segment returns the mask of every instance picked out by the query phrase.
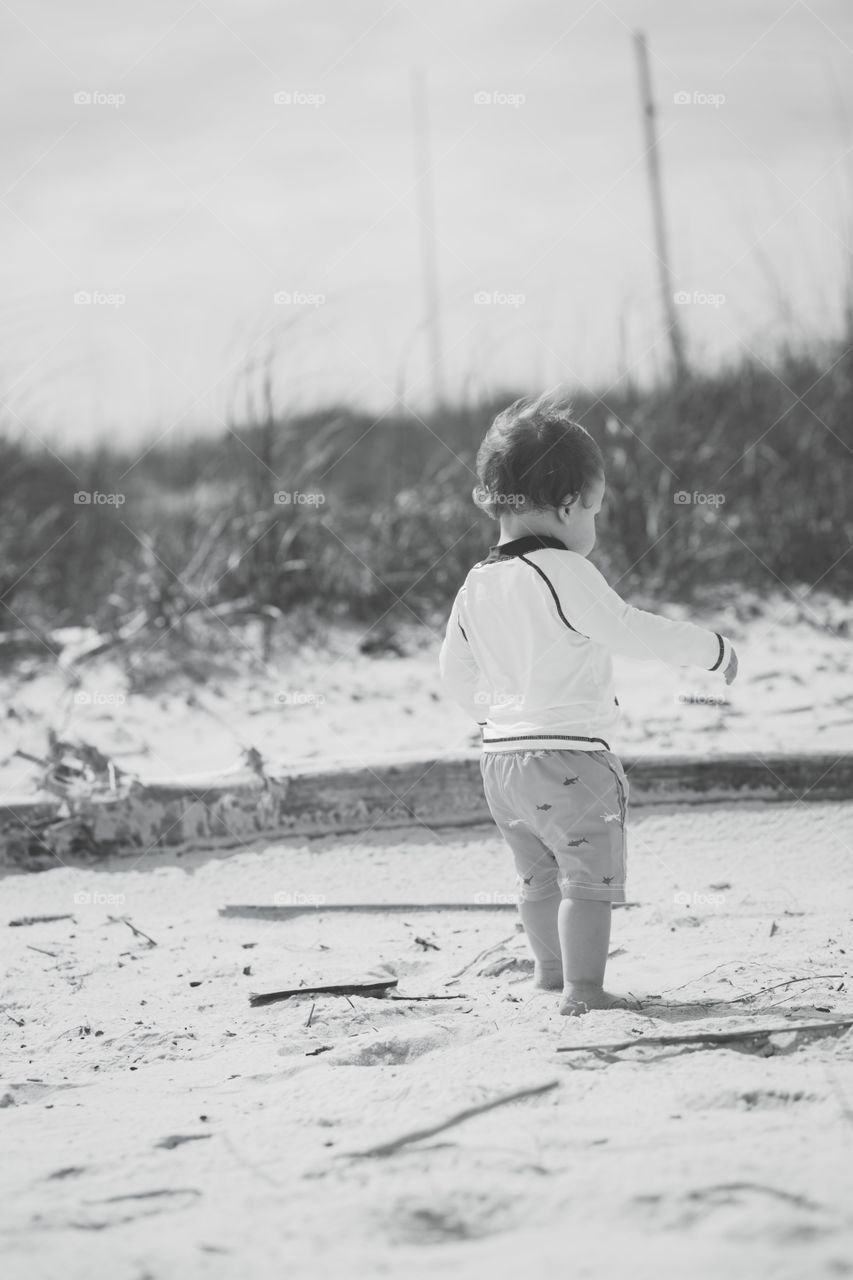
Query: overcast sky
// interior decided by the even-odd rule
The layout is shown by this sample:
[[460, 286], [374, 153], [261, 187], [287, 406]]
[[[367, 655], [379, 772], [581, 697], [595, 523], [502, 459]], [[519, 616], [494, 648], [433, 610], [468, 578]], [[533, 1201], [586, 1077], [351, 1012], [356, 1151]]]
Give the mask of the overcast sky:
[[648, 375], [665, 360], [631, 29], [642, 27], [650, 40], [676, 287], [692, 299], [681, 309], [695, 358], [709, 360], [748, 346], [765, 353], [777, 336], [829, 333], [839, 321], [853, 206], [853, 8], [843, 0], [679, 0], [516, 0], [196, 0], [4, 2], [0, 11], [4, 54], [2, 387], [7, 427], [65, 440], [107, 435], [132, 440], [189, 427], [220, 428], [235, 398], [241, 360], [274, 350], [277, 397], [282, 407], [324, 404], [336, 398], [382, 410], [401, 392], [423, 405], [431, 387], [425, 341], [411, 111], [411, 71], [421, 65], [428, 83], [445, 374], [449, 390], [471, 394], [511, 380], [530, 388], [585, 382], [604, 388], [627, 367]]

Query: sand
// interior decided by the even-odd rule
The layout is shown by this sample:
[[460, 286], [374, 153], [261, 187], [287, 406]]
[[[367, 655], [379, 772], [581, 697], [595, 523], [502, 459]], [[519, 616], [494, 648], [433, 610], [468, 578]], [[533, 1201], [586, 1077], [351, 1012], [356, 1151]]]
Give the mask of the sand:
[[[330, 758], [360, 763], [397, 751], [433, 754], [479, 744], [479, 729], [440, 691], [437, 668], [440, 628], [402, 628], [399, 633], [403, 657], [380, 649], [376, 657], [359, 652], [366, 630], [338, 628], [301, 644], [291, 643], [283, 626], [274, 658], [267, 666], [252, 660], [259, 647], [255, 631], [218, 630], [215, 634], [201, 636], [193, 660], [194, 676], [176, 669], [161, 640], [155, 637], [121, 663], [112, 659], [81, 668], [83, 681], [73, 687], [54, 664], [31, 660], [0, 676], [6, 718], [0, 740], [0, 794], [31, 794], [39, 787], [39, 765], [16, 754], [18, 749], [43, 758], [49, 727], [65, 739], [83, 739], [111, 755], [122, 768], [146, 779], [232, 769], [252, 746], [271, 764], [287, 767]], [[803, 605], [787, 593], [756, 603], [747, 595], [727, 609], [670, 607], [664, 611], [723, 629], [735, 639], [740, 659], [739, 681], [728, 688], [719, 675], [616, 657], [614, 666], [623, 721], [611, 744], [615, 750], [644, 756], [669, 751], [703, 757], [713, 752], [853, 751], [853, 647], [847, 633], [853, 621], [849, 604], [814, 593]], [[144, 692], [133, 691], [145, 671]]]
[[[514, 892], [509, 858], [493, 828], [372, 833], [359, 838], [294, 841], [222, 856], [148, 854], [136, 863], [91, 870], [64, 868], [5, 879], [0, 932], [8, 976], [1, 1015], [2, 1239], [10, 1280], [217, 1277], [517, 1276], [532, 1265], [577, 1277], [787, 1277], [812, 1280], [853, 1274], [850, 1156], [853, 1118], [853, 1031], [811, 1039], [782, 1036], [759, 1052], [646, 1048], [611, 1054], [557, 1053], [559, 1046], [698, 1030], [749, 1028], [849, 1016], [853, 803], [637, 810], [631, 824], [631, 907], [615, 913], [609, 985], [635, 994], [636, 1008], [569, 1021], [557, 1015], [557, 994], [532, 990], [528, 952], [513, 911], [331, 916], [324, 901], [455, 900]], [[394, 974], [401, 994], [458, 994], [460, 1000], [415, 1002], [306, 996], [263, 1008], [249, 1008], [249, 993], [289, 985]], [[556, 1089], [496, 1109], [383, 1158], [352, 1154], [508, 1092], [552, 1082]], [[221, 918], [217, 909], [228, 902], [270, 903], [283, 894], [319, 903], [288, 924]], [[72, 920], [10, 928], [15, 917], [71, 912]], [[155, 945], [109, 917], [127, 916]]]

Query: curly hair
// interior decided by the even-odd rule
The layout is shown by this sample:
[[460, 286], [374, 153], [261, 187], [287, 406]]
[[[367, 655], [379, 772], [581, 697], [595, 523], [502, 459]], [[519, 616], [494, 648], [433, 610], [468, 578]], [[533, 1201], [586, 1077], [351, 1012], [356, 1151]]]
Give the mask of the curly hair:
[[604, 458], [594, 439], [571, 415], [571, 405], [546, 392], [537, 398], [521, 397], [496, 416], [477, 452], [476, 467], [479, 483], [472, 495], [476, 504], [494, 519], [508, 508], [517, 512], [557, 508], [570, 493], [583, 495], [589, 486], [605, 474]]

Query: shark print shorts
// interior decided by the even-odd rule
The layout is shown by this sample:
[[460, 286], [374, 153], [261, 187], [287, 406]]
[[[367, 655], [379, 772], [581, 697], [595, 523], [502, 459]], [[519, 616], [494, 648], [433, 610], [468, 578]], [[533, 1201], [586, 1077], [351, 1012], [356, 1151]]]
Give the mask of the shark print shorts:
[[495, 822], [511, 849], [515, 861], [519, 898], [539, 901], [559, 891], [564, 898], [625, 903], [626, 858], [626, 822], [628, 783], [619, 758], [610, 751], [548, 749], [525, 751], [484, 752], [480, 761], [486, 799]]

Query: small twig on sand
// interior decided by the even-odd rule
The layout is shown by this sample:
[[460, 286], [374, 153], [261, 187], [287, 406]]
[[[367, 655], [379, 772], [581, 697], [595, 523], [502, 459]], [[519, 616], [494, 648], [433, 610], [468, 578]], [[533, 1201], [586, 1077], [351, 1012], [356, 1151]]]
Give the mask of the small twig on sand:
[[520, 1090], [500, 1096], [487, 1102], [460, 1111], [445, 1121], [421, 1130], [415, 1130], [389, 1142], [362, 1151], [342, 1154], [357, 1157], [382, 1156], [391, 1154], [408, 1144], [434, 1136], [473, 1117], [519, 1099], [539, 1095], [558, 1087], [560, 1081], [555, 1079], [544, 1084]]
[[284, 1000], [296, 995], [314, 994], [342, 995], [348, 998], [350, 994], [381, 998], [390, 989], [397, 985], [397, 978], [365, 983], [348, 983], [298, 987], [250, 995], [250, 1006], [256, 1007]]
[[53, 958], [57, 958], [57, 953], [40, 947], [29, 944], [25, 944], [27, 948]]
[[130, 928], [134, 935], [142, 938], [148, 942], [151, 946], [158, 946], [157, 942], [152, 938], [133, 924], [128, 917], [119, 917], [109, 916], [108, 919], [112, 922], [120, 922], [125, 924]]
[[[794, 978], [728, 999], [700, 1001], [695, 1003], [710, 1007], [716, 1005], [728, 1005], [746, 1001], [768, 992], [799, 983], [815, 981], [822, 979], [832, 979], [846, 976], [842, 974], [826, 973]], [[732, 962], [724, 962], [708, 972], [675, 987], [665, 989], [661, 994], [669, 995], [686, 987], [694, 985], [715, 973], [720, 969], [728, 967]]]
[[[724, 961], [710, 970], [681, 984], [663, 990], [662, 995], [668, 995], [681, 990], [687, 987], [697, 984], [722, 969], [731, 967], [733, 961]], [[760, 962], [753, 962], [757, 967]]]
[[452, 975], [446, 980], [445, 985], [457, 980], [465, 973], [477, 963], [493, 952], [508, 944], [514, 940], [516, 933], [495, 943], [486, 948], [479, 953], [462, 968]]
[[10, 1013], [8, 1011], [4, 1011], [7, 1017], [11, 1019], [14, 1023], [20, 1027], [24, 1027], [25, 1023], [23, 1019], [19, 1019], [15, 1017]]
[[749, 1000], [766, 993], [782, 988], [801, 983], [816, 981], [822, 979], [833, 979], [846, 976], [840, 973], [826, 973], [790, 979], [786, 981], [764, 987], [753, 992], [717, 1003], [733, 1004]]
[[744, 1181], [720, 1184], [692, 1190], [687, 1193], [687, 1198], [693, 1200], [700, 1200], [718, 1193], [728, 1193], [742, 1191], [756, 1191], [779, 1199], [796, 1206], [813, 1210], [820, 1207], [804, 1196], [766, 1185]]
[[67, 919], [74, 919], [73, 915], [69, 913], [63, 914], [35, 916], [29, 916], [17, 918], [9, 921], [9, 927], [20, 927], [43, 923], [50, 923]]
[[634, 1039], [607, 1043], [585, 1043], [576, 1045], [558, 1046], [556, 1052], [571, 1052], [594, 1051], [617, 1052], [625, 1049], [650, 1046], [661, 1047], [695, 1044], [719, 1045], [781, 1034], [843, 1030], [853, 1025], [853, 1018], [807, 1023], [793, 1023], [761, 1028], [744, 1028], [732, 1031], [687, 1033], [668, 1036], [641, 1036]]
[[306, 1027], [310, 1027], [312, 1021], [314, 1010], [316, 1006], [316, 1002], [312, 1002], [312, 1003], [305, 1025]]

